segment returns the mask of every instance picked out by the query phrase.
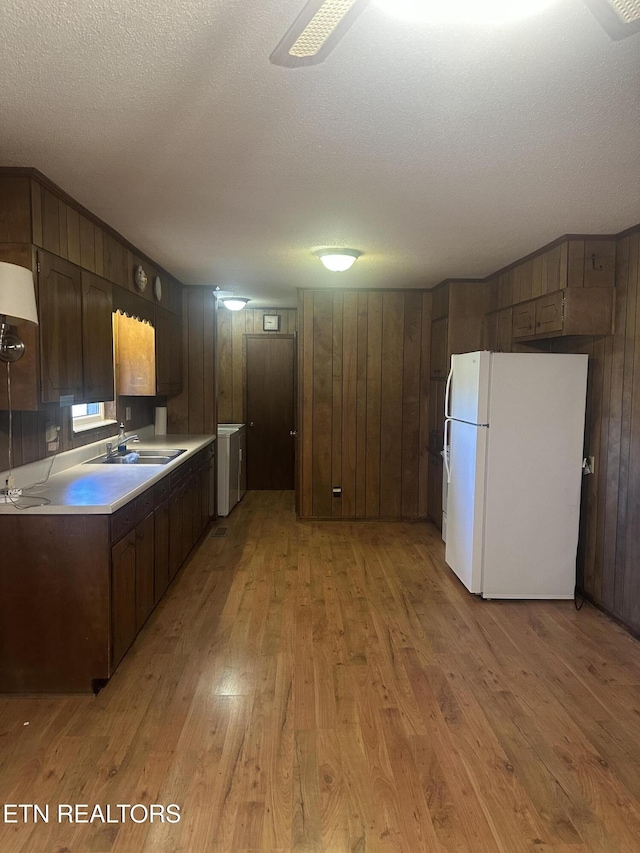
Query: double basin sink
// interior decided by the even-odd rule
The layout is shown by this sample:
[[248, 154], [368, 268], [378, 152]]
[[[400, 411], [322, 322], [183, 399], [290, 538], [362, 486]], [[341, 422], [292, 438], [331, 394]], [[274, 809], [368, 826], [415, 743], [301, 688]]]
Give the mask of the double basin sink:
[[83, 464], [111, 464], [122, 465], [126, 464], [145, 465], [164, 465], [170, 462], [186, 451], [183, 449], [152, 449], [150, 450], [129, 450], [125, 453], [121, 453], [115, 452], [111, 454], [106, 454], [87, 461]]

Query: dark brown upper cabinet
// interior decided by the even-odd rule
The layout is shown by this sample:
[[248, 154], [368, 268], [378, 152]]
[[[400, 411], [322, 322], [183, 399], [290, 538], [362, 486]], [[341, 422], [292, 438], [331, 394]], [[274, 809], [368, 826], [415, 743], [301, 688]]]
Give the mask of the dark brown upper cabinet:
[[113, 337], [112, 316], [112, 288], [111, 283], [93, 273], [82, 271], [82, 336], [83, 340], [84, 402], [96, 402], [114, 399]]
[[74, 403], [83, 400], [82, 288], [81, 269], [60, 258], [45, 252], [38, 252], [38, 303], [40, 338], [41, 374], [41, 402], [59, 402], [61, 397], [72, 396]]
[[114, 379], [111, 283], [49, 253], [38, 251], [38, 277], [40, 348], [41, 398], [43, 403], [58, 402], [65, 395], [73, 396], [73, 403], [113, 400], [114, 394]]

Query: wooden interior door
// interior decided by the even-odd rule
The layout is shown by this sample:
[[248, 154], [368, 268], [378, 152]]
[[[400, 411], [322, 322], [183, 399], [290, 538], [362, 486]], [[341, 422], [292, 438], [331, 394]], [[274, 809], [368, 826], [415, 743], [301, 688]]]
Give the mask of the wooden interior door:
[[247, 335], [245, 353], [245, 379], [247, 434], [247, 488], [258, 490], [294, 490], [294, 444], [295, 440], [294, 395], [294, 335]]

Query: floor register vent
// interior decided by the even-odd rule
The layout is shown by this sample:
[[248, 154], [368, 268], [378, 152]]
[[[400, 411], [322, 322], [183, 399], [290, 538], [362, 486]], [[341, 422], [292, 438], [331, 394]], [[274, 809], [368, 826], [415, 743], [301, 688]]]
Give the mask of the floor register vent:
[[228, 528], [224, 527], [220, 527], [216, 529], [215, 529], [211, 535], [213, 539], [214, 538], [226, 537]]

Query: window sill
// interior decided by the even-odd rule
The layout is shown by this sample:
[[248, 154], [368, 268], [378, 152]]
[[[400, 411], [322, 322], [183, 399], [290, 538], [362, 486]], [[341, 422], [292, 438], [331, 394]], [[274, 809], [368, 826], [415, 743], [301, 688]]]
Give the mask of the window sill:
[[116, 425], [119, 421], [112, 419], [108, 419], [97, 422], [94, 422], [86, 424], [73, 426], [73, 434], [83, 433], [92, 430], [100, 429], [107, 426]]

